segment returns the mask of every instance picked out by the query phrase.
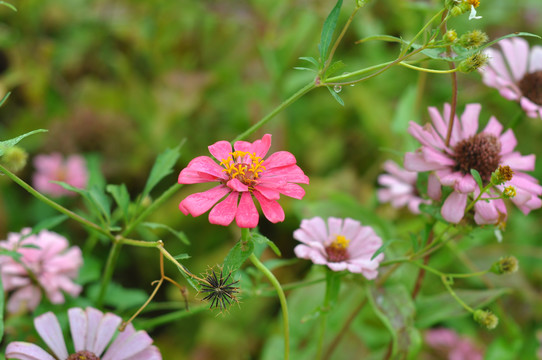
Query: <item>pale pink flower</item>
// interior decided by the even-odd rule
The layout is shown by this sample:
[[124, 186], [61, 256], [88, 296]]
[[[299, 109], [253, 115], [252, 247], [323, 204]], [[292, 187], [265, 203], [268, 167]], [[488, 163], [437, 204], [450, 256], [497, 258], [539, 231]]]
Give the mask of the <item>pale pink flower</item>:
[[152, 345], [153, 341], [145, 331], [136, 331], [131, 323], [114, 338], [122, 319], [116, 315], [109, 313], [104, 314], [95, 308], [88, 307], [84, 310], [80, 308], [72, 308], [68, 310], [69, 323], [75, 352], [70, 355], [67, 348], [61, 328], [56, 316], [51, 311], [35, 318], [34, 323], [35, 328], [54, 356], [51, 355], [40, 347], [34, 344], [26, 342], [11, 342], [6, 349], [6, 358], [24, 360], [78, 360], [82, 359], [93, 360], [162, 360], [161, 354], [157, 347]]
[[[214, 224], [227, 226], [235, 219], [238, 226], [244, 228], [255, 228], [260, 218], [252, 197], [256, 198], [266, 218], [273, 223], [284, 221], [284, 211], [277, 201], [281, 194], [298, 199], [302, 198], [305, 194], [303, 188], [295, 183], [309, 184], [309, 179], [296, 164], [296, 159], [291, 153], [284, 151], [275, 152], [264, 160], [271, 144], [271, 135], [267, 134], [253, 143], [238, 141], [234, 144], [233, 151], [230, 143], [226, 141], [220, 141], [208, 147], [210, 152], [221, 164], [217, 164], [211, 157], [201, 156], [194, 159], [180, 173], [178, 182], [182, 184], [189, 184], [211, 182], [218, 182], [219, 185], [207, 191], [190, 195], [180, 202], [179, 208], [186, 215], [199, 216], [213, 207], [209, 214], [209, 221]], [[227, 195], [226, 199], [219, 201]]]
[[400, 208], [404, 206], [408, 206], [408, 208], [412, 213], [417, 214], [421, 213], [419, 207], [421, 203], [429, 204], [430, 200], [421, 198], [416, 188], [416, 184], [418, 177], [418, 173], [405, 170], [391, 160], [387, 160], [383, 165], [384, 170], [387, 172], [378, 176], [377, 183], [385, 188], [377, 189], [377, 194], [378, 200], [382, 203], [390, 202], [393, 207]]
[[[7, 240], [0, 241], [0, 254], [2, 249], [18, 252], [21, 256], [17, 262], [9, 255], [0, 255], [0, 269], [4, 290], [14, 292], [10, 295], [6, 310], [11, 313], [35, 309], [41, 300], [42, 294], [41, 287], [50, 301], [55, 304], [64, 303], [65, 299], [63, 293], [64, 292], [76, 297], [81, 291], [81, 286], [73, 283], [83, 262], [80, 248], [76, 246], [70, 247], [67, 239], [56, 233], [44, 230], [35, 235], [25, 236], [30, 233], [30, 229], [26, 228], [19, 233], [9, 233]], [[40, 285], [35, 284], [28, 271]]]
[[294, 238], [303, 243], [296, 246], [294, 250], [297, 257], [310, 260], [314, 263], [320, 265], [326, 265], [333, 271], [347, 270], [353, 273], [361, 273], [368, 279], [375, 279], [378, 273], [377, 269], [384, 256], [383, 252], [371, 260], [375, 253], [382, 245], [382, 241], [370, 226], [362, 226], [360, 222], [349, 218], [342, 219], [331, 217], [327, 219], [327, 224], [320, 216], [302, 220], [300, 228], [294, 231]]
[[509, 39], [504, 39], [498, 42], [502, 51], [491, 48], [486, 50], [486, 53], [489, 57], [489, 62], [487, 66], [480, 70], [485, 84], [491, 87], [498, 89], [501, 95], [507, 99], [517, 101], [528, 116], [533, 118], [542, 117], [542, 46], [533, 46], [530, 50], [528, 42], [524, 39], [519, 37]]
[[430, 329], [425, 334], [425, 340], [426, 344], [441, 355], [443, 359], [454, 360], [483, 360], [483, 354], [480, 349], [477, 348], [468, 337], [461, 336], [453, 330], [445, 328], [439, 328], [437, 329]]
[[[445, 200], [441, 209], [442, 216], [451, 223], [457, 223], [463, 218], [469, 196], [476, 198], [479, 194], [479, 188], [469, 170], [477, 169], [485, 185], [490, 181], [491, 173], [497, 169], [499, 165], [508, 166], [514, 171], [513, 178], [505, 184], [493, 187], [489, 195], [484, 193], [483, 198], [499, 196], [505, 186], [511, 185], [515, 187], [517, 194], [512, 200], [524, 214], [542, 206], [542, 201], [538, 196], [542, 195], [542, 188], [536, 179], [522, 172], [535, 169], [535, 155], [522, 156], [519, 152], [514, 151], [517, 141], [511, 128], [503, 133], [503, 127], [495, 117], [491, 117], [486, 127], [478, 133], [478, 117], [482, 107], [478, 104], [468, 104], [460, 119], [455, 118], [449, 146], [445, 146], [445, 141], [451, 108], [449, 104], [445, 104], [442, 116], [436, 108], [430, 106], [429, 111], [433, 124], [427, 124], [423, 127], [413, 122], [410, 123], [409, 132], [423, 145], [417, 151], [405, 154], [404, 166], [409, 171], [433, 171], [438, 181], [429, 181], [428, 192], [433, 199], [440, 193], [440, 185], [453, 187], [453, 191]], [[494, 224], [506, 220], [507, 212], [503, 199], [479, 201], [474, 206], [474, 219], [477, 224]]]
[[62, 155], [58, 153], [54, 153], [49, 155], [39, 155], [34, 158], [34, 165], [37, 170], [33, 178], [33, 186], [39, 191], [54, 196], [71, 195], [75, 195], [75, 193], [64, 188], [57, 184], [50, 181], [59, 181], [64, 182], [74, 187], [82, 189], [87, 186], [88, 178], [88, 172], [84, 158], [79, 155], [72, 155], [64, 159]]

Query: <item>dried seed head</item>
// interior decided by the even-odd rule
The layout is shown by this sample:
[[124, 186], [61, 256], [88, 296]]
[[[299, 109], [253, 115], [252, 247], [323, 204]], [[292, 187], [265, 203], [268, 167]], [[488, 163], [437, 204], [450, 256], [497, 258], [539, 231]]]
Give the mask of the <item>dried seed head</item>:
[[496, 274], [511, 274], [517, 272], [519, 268], [518, 261], [516, 257], [512, 256], [501, 257], [497, 262], [493, 264], [490, 270], [492, 272]]
[[478, 47], [482, 45], [488, 41], [488, 37], [486, 33], [480, 30], [477, 30], [477, 29], [462, 35], [459, 40], [459, 44], [466, 48], [474, 48]]
[[490, 330], [494, 329], [498, 324], [499, 320], [497, 316], [496, 316], [491, 312], [487, 310], [483, 310], [479, 309], [474, 311], [473, 316], [475, 321], [486, 328]]
[[233, 286], [239, 282], [239, 280], [233, 281], [231, 278], [232, 273], [230, 271], [226, 277], [223, 276], [223, 269], [220, 269], [220, 273], [217, 277], [217, 272], [213, 268], [204, 276], [204, 281], [200, 281], [201, 288], [200, 293], [208, 294], [202, 299], [210, 302], [210, 309], [217, 308], [224, 310], [234, 303], [238, 303], [238, 300], [235, 294], [239, 293], [239, 287]]
[[469, 174], [471, 169], [476, 169], [485, 183], [489, 182], [492, 174], [498, 167], [500, 160], [501, 143], [498, 138], [491, 134], [484, 133], [480, 133], [460, 141], [454, 148], [456, 164], [455, 170], [460, 171], [464, 174]]
[[458, 70], [464, 73], [469, 73], [474, 71], [483, 67], [487, 64], [488, 60], [488, 55], [481, 52], [479, 52], [472, 55], [468, 58], [462, 61], [458, 66]]
[[528, 73], [519, 81], [518, 85], [523, 95], [534, 103], [538, 105], [542, 105], [542, 70], [540, 70], [532, 73]]

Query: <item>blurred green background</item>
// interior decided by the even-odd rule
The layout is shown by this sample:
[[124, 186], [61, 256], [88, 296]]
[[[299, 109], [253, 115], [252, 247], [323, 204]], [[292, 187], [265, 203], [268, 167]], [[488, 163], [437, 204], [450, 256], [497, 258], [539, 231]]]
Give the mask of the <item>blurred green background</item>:
[[[207, 146], [219, 140], [231, 140], [271, 111], [276, 105], [313, 79], [312, 73], [292, 69], [304, 65], [298, 57], [316, 55], [322, 24], [335, 1], [278, 0], [172, 1], [27, 0], [15, 2], [18, 13], [0, 6], [0, 93], [13, 92], [0, 112], [0, 138], [7, 139], [40, 127], [50, 132], [33, 136], [21, 143], [32, 156], [49, 152], [76, 153], [99, 157], [103, 173], [110, 184], [125, 183], [134, 196], [142, 190], [156, 155], [186, 139], [176, 171], [159, 185], [154, 197], [174, 183], [180, 170], [195, 156], [208, 155]], [[346, 106], [340, 106], [325, 89], [317, 89], [293, 104], [247, 141], [254, 141], [265, 133], [273, 134], [272, 150], [290, 150], [311, 181], [303, 201], [284, 198], [280, 201], [286, 212], [286, 222], [274, 225], [261, 218], [259, 230], [278, 245], [286, 259], [293, 258], [293, 233], [303, 216], [349, 216], [374, 227], [384, 240], [408, 239], [408, 232], [419, 232], [424, 222], [405, 211], [376, 203], [376, 178], [385, 159], [401, 162], [402, 154], [419, 146], [406, 133], [408, 121], [428, 122], [426, 106], [441, 106], [450, 99], [450, 81], [448, 76], [428, 75], [421, 82], [418, 72], [396, 67], [376, 78], [340, 91]], [[541, 328], [542, 279], [539, 210], [526, 217], [510, 206], [510, 219], [502, 244], [497, 244], [490, 228], [458, 243], [458, 249], [480, 270], [502, 255], [512, 253], [519, 258], [522, 271], [510, 278], [491, 278], [492, 286], [513, 289], [503, 299], [503, 326], [491, 333], [480, 329], [466, 317], [437, 322], [477, 337], [475, 341], [488, 351], [487, 359], [530, 359], [534, 355], [536, 330]], [[139, 325], [149, 330], [166, 359], [280, 359], [280, 311], [275, 297], [248, 296], [224, 315], [205, 311], [162, 324], [153, 324], [149, 319], [183, 309], [184, 303], [175, 287], [167, 287], [158, 294], [161, 305], [143, 315]], [[410, 39], [440, 6], [436, 1], [374, 0], [358, 14], [337, 53], [350, 71], [394, 59], [400, 49], [394, 44], [373, 42], [355, 46], [355, 40], [382, 33]], [[221, 262], [240, 234], [234, 225], [228, 228], [208, 224], [207, 215], [196, 218], [183, 216], [177, 208], [180, 199], [208, 185], [187, 185], [149, 219], [184, 231], [192, 243], [188, 248], [177, 242], [166, 232], [140, 235], [164, 239], [167, 248], [192, 255], [185, 263], [196, 274]], [[542, 6], [539, 1], [482, 1], [477, 13], [484, 19], [469, 22], [464, 15], [448, 23], [460, 33], [479, 27], [492, 38], [520, 30], [542, 35]], [[159, 277], [158, 256], [154, 251], [124, 247], [113, 280], [124, 287], [138, 289], [131, 304], [110, 304], [110, 308], [127, 318], [151, 292], [150, 282]], [[55, 214], [5, 178], [0, 178], [0, 234], [18, 230]], [[332, 358], [352, 359], [353, 354], [382, 358], [390, 335], [370, 311], [364, 310]], [[493, 114], [505, 125], [522, 115], [519, 107], [483, 85], [479, 74], [459, 75], [459, 112], [469, 102], [482, 102], [482, 124]], [[311, 300], [305, 290], [290, 292], [295, 359], [312, 359], [315, 342], [309, 335], [316, 322], [299, 323], [299, 319], [320, 304], [323, 287], [310, 286]], [[88, 235], [75, 223], [68, 221], [56, 230], [84, 249], [88, 265], [86, 297], [98, 278], [109, 247], [105, 242], [90, 248]], [[542, 178], [542, 121], [522, 117], [515, 127], [519, 152], [537, 154], [536, 178]], [[330, 340], [358, 302], [360, 287], [354, 278], [343, 286], [344, 301], [329, 322]], [[321, 269], [311, 270], [308, 261], [298, 261], [275, 270], [281, 282], [297, 281], [307, 276], [322, 277]], [[431, 261], [447, 270], [466, 271], [453, 252], [445, 250]], [[417, 271], [407, 265], [390, 282], [412, 286]], [[422, 295], [443, 292], [438, 279], [428, 277]], [[353, 1], [345, 1], [339, 24], [343, 24], [353, 7]], [[389, 248], [388, 258], [401, 254], [406, 245], [397, 244]], [[31, 160], [20, 176], [30, 182], [33, 169]], [[482, 289], [484, 283], [474, 280], [457, 286]], [[21, 338], [8, 327], [5, 342]], [[78, 208], [79, 200], [62, 199], [63, 205]], [[250, 284], [243, 278], [242, 287], [250, 294]], [[168, 273], [180, 279], [173, 267], [167, 267]], [[199, 305], [192, 291], [190, 298], [194, 307]], [[530, 44], [540, 44], [540, 39], [528, 38]], [[275, 256], [266, 250], [264, 260]]]

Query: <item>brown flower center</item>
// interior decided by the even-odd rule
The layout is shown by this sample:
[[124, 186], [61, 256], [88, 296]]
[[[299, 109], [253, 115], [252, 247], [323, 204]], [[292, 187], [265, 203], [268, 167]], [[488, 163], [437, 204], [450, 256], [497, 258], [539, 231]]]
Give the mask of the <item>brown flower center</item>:
[[463, 140], [456, 145], [454, 149], [456, 163], [455, 170], [460, 171], [464, 174], [469, 174], [471, 169], [477, 170], [484, 182], [488, 183], [491, 177], [491, 173], [497, 169], [500, 162], [500, 158], [501, 144], [498, 138], [493, 135], [484, 133], [479, 133], [467, 139]]
[[85, 350], [78, 352], [69, 356], [67, 359], [68, 360], [100, 360], [100, 358], [93, 353]]
[[532, 73], [528, 73], [519, 81], [518, 85], [523, 95], [534, 103], [538, 105], [542, 105], [542, 70], [540, 70]]
[[327, 255], [328, 261], [333, 262], [339, 262], [344, 261], [349, 259], [349, 255], [347, 250], [350, 240], [348, 240], [342, 235], [337, 235], [334, 241], [330, 245], [325, 248]]

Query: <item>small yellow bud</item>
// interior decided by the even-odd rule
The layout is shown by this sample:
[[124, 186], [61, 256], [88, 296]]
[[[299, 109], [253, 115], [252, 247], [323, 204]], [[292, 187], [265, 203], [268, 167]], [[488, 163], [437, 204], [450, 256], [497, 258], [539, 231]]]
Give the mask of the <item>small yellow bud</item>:
[[494, 329], [498, 324], [499, 320], [497, 316], [496, 316], [491, 312], [487, 310], [483, 310], [479, 309], [474, 311], [473, 316], [474, 320], [481, 325], [490, 330]]
[[508, 198], [512, 198], [516, 196], [516, 191], [515, 187], [511, 186], [506, 186], [503, 191], [503, 197]]
[[514, 256], [507, 256], [505, 257], [501, 257], [498, 261], [493, 264], [490, 270], [492, 272], [499, 275], [504, 274], [509, 274], [517, 272], [519, 268], [518, 261]]
[[484, 66], [485, 66], [488, 61], [488, 56], [481, 52], [479, 52], [472, 55], [468, 58], [464, 60], [459, 64], [458, 69], [460, 71], [464, 73], [469, 73], [474, 71]]
[[459, 40], [459, 44], [466, 48], [474, 48], [478, 47], [482, 45], [488, 41], [488, 37], [486, 33], [480, 30], [474, 30], [462, 35]]
[[444, 34], [443, 39], [445, 42], [450, 43], [454, 43], [457, 39], [457, 35], [456, 31], [452, 29], [453, 30], [449, 30]]
[[498, 169], [492, 173], [491, 178], [491, 183], [495, 185], [500, 185], [512, 179], [514, 172], [509, 166], [505, 165], [506, 166], [499, 165]]
[[450, 11], [450, 14], [455, 17], [461, 15], [466, 12], [461, 6], [453, 6]]
[[28, 154], [25, 150], [16, 146], [6, 149], [3, 155], [0, 159], [0, 161], [5, 167], [14, 172], [17, 172], [24, 168], [27, 162]]

